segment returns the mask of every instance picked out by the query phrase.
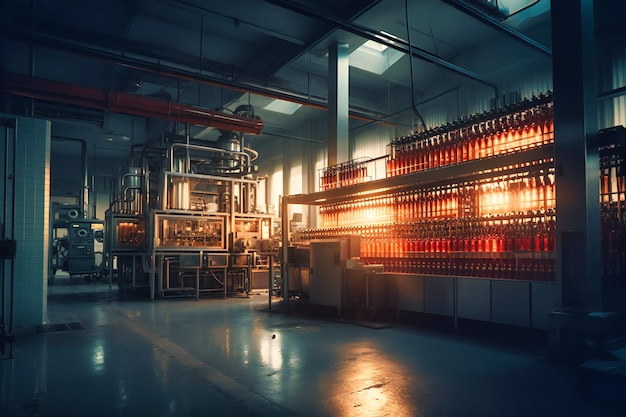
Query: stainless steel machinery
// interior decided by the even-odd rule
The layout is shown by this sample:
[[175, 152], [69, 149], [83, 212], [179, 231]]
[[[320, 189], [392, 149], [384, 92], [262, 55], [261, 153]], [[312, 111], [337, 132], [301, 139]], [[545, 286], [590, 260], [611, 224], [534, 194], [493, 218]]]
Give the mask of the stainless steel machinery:
[[151, 298], [209, 295], [246, 295], [250, 292], [251, 272], [259, 244], [271, 238], [273, 227], [273, 218], [268, 212], [265, 202], [258, 198], [257, 191], [261, 180], [254, 177], [256, 170], [253, 162], [258, 155], [254, 150], [243, 146], [243, 138], [232, 132], [221, 132], [222, 136], [217, 142], [208, 142], [178, 135], [164, 135], [157, 145], [134, 150], [129, 159], [127, 172], [120, 177], [106, 217], [106, 254], [109, 276], [113, 279], [116, 270], [119, 289], [126, 291], [144, 292]]

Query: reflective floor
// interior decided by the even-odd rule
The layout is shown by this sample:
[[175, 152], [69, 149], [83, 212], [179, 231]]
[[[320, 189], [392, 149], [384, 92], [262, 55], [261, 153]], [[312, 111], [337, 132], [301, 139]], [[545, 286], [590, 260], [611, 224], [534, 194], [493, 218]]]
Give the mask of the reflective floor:
[[188, 299], [148, 300], [114, 296], [109, 302], [108, 285], [58, 280], [49, 289], [48, 321], [53, 324], [81, 322], [85, 329], [21, 333], [13, 346], [14, 358], [0, 361], [0, 416], [353, 416], [439, 416], [444, 417], [533, 416], [623, 416], [623, 411], [587, 401], [577, 390], [577, 368], [545, 357], [534, 350], [464, 337], [448, 332], [431, 332], [400, 323], [380, 330], [343, 323], [267, 312], [267, 294], [244, 298], [192, 300]]

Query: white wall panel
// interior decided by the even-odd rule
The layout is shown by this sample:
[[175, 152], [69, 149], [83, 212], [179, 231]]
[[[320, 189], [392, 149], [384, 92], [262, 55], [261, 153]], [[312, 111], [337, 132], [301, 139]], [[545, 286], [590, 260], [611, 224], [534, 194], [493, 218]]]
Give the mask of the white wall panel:
[[[17, 137], [15, 152], [15, 176], [12, 183], [15, 188], [14, 211], [14, 222], [9, 218], [6, 226], [8, 231], [12, 228], [17, 247], [14, 263], [14, 324], [16, 328], [31, 328], [46, 322], [47, 298], [49, 210], [50, 176], [50, 121], [18, 116], [15, 130]], [[4, 285], [10, 284], [8, 269], [4, 269]], [[5, 286], [5, 296], [9, 297], [10, 289]], [[6, 310], [3, 316], [8, 319], [10, 315]], [[8, 298], [3, 305], [9, 307]], [[9, 143], [12, 143], [12, 135], [9, 135]], [[9, 190], [9, 203], [12, 195]]]
[[623, 42], [614, 42], [615, 38], [619, 36], [613, 33], [605, 33], [600, 36], [600, 42], [599, 40], [601, 59], [599, 73], [599, 82], [601, 98], [599, 104], [599, 128], [602, 129], [622, 125], [626, 125], [626, 92], [622, 90], [626, 85], [626, 47]]
[[375, 158], [386, 155], [388, 152], [388, 145], [397, 134], [397, 129], [389, 126], [374, 126], [369, 128], [363, 129], [356, 132], [353, 137], [351, 149], [351, 159], [364, 158], [364, 157]]

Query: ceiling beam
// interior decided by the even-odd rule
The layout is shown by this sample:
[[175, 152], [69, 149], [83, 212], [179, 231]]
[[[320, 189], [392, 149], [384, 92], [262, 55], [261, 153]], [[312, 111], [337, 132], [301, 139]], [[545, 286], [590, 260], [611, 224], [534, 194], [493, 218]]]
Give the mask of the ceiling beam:
[[[189, 81], [245, 93], [250, 93], [274, 99], [279, 99], [296, 103], [309, 107], [327, 111], [328, 107], [327, 100], [321, 97], [312, 97], [307, 94], [299, 93], [248, 81], [234, 79], [230, 77], [209, 74], [207, 71], [200, 73], [191, 68], [186, 68], [182, 65], [161, 60], [155, 60], [135, 53], [129, 54], [119, 50], [92, 45], [81, 44], [63, 39], [38, 34], [23, 30], [11, 29], [0, 27], [0, 38], [12, 39], [17, 42], [29, 43], [115, 64], [140, 71], [178, 80]], [[351, 118], [368, 122], [383, 122], [384, 115], [365, 112], [351, 109], [350, 114]]]
[[529, 37], [507, 25], [503, 23], [474, 6], [471, 5], [462, 0], [440, 0], [445, 3], [491, 27], [550, 57], [553, 55], [551, 49]]
[[427, 51], [410, 44], [405, 40], [384, 32], [375, 30], [352, 22], [305, 6], [288, 0], [263, 0], [269, 3], [324, 22], [330, 23], [338, 28], [384, 45], [388, 47], [410, 55], [458, 74], [489, 86], [496, 92], [497, 97], [499, 88], [498, 84], [481, 75], [451, 63]]
[[305, 41], [285, 33], [277, 32], [276, 30], [261, 26], [254, 23], [243, 20], [239, 18], [218, 12], [205, 7], [202, 5], [192, 3], [186, 0], [172, 0], [176, 7], [187, 9], [195, 13], [198, 13], [223, 21], [237, 25], [245, 26], [257, 32], [301, 46], [305, 45]]

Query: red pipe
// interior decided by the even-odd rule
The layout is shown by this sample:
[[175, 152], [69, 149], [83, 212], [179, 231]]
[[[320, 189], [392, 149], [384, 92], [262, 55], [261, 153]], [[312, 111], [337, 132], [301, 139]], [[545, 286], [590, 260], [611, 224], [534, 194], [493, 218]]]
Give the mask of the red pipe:
[[7, 73], [2, 73], [2, 79], [0, 83], [0, 90], [9, 93], [32, 98], [132, 115], [157, 118], [196, 125], [212, 127], [219, 129], [252, 134], [261, 134], [263, 127], [262, 120], [248, 118], [217, 112], [209, 109], [168, 101], [135, 95], [117, 91], [107, 91], [89, 87], [79, 86], [61, 82]]

